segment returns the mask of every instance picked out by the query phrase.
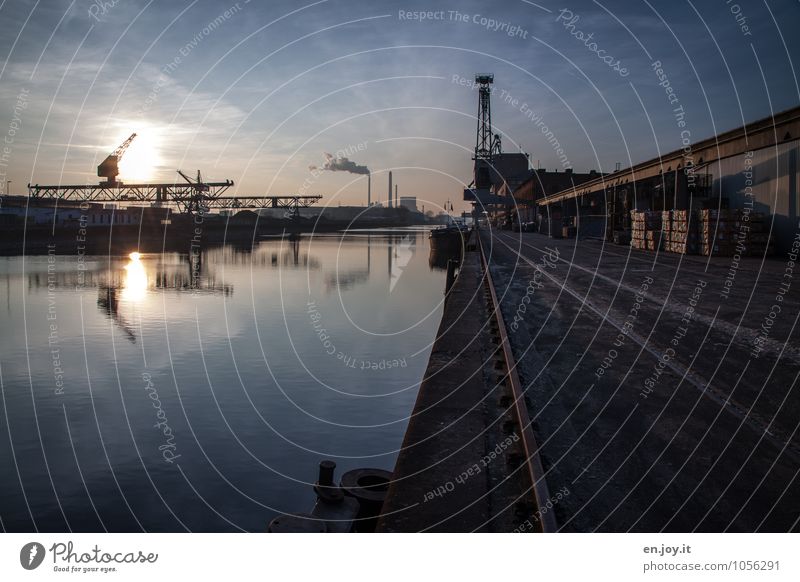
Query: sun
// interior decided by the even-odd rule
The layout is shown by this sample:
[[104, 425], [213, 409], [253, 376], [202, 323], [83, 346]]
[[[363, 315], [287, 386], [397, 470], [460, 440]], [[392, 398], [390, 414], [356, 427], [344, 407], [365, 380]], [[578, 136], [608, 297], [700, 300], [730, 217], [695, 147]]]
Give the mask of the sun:
[[160, 141], [158, 129], [145, 128], [141, 130], [135, 129], [137, 136], [124, 154], [119, 164], [119, 179], [124, 182], [131, 183], [152, 181], [156, 176], [158, 169], [163, 164], [160, 152]]

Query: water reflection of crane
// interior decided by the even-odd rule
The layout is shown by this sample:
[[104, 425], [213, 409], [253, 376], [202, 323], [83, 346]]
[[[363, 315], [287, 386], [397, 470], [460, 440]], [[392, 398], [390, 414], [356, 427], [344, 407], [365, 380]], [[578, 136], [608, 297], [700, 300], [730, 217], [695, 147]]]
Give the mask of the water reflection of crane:
[[[151, 280], [140, 254], [136, 252], [130, 254], [128, 263], [123, 267], [124, 273], [121, 279], [111, 275], [111, 282], [98, 283], [98, 307], [117, 324], [131, 342], [137, 341], [134, 328], [125, 316], [125, 304], [134, 305], [145, 300], [151, 288]], [[194, 293], [231, 295], [233, 290], [231, 285], [217, 285], [213, 279], [209, 279], [203, 285], [199, 278], [194, 276], [193, 268], [194, 260], [188, 258], [189, 269], [169, 270], [162, 266], [155, 272], [153, 288], [160, 290], [190, 291]]]
[[105, 313], [125, 334], [132, 343], [136, 343], [136, 336], [131, 325], [127, 321], [120, 313], [119, 308], [119, 299], [118, 295], [120, 290], [118, 288], [100, 285], [98, 288], [98, 295], [97, 304], [101, 311]]
[[299, 267], [316, 269], [320, 268], [320, 264], [318, 260], [307, 253], [300, 253], [300, 240], [296, 239], [288, 239], [289, 249], [271, 253], [271, 265], [274, 267]]

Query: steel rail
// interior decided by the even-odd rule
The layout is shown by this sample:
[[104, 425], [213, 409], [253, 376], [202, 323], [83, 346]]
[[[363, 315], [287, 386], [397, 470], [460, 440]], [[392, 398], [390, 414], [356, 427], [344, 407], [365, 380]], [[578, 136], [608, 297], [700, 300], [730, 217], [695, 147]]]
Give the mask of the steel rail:
[[483, 269], [486, 283], [489, 290], [492, 303], [492, 308], [496, 321], [507, 372], [506, 376], [511, 391], [513, 412], [519, 427], [521, 440], [523, 445], [527, 474], [530, 480], [538, 512], [538, 520], [544, 533], [556, 532], [558, 528], [553, 511], [548, 511], [546, 505], [551, 499], [548, 486], [544, 477], [545, 473], [539, 452], [539, 448], [534, 435], [530, 418], [524, 396], [524, 391], [517, 371], [516, 362], [504, 322], [499, 302], [485, 253], [480, 233], [476, 231]]

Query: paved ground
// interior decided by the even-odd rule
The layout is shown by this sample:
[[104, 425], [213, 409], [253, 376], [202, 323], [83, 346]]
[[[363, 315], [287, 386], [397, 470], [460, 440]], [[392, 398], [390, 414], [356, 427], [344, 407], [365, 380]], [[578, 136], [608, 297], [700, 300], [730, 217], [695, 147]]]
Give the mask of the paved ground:
[[527, 389], [536, 436], [541, 448], [551, 491], [564, 487], [570, 491], [554, 508], [559, 524], [564, 531], [800, 531], [800, 438], [797, 432], [800, 419], [800, 329], [800, 265], [792, 272], [786, 258], [733, 260], [640, 251], [595, 241], [555, 240], [536, 234], [493, 231], [483, 236], [522, 379]]

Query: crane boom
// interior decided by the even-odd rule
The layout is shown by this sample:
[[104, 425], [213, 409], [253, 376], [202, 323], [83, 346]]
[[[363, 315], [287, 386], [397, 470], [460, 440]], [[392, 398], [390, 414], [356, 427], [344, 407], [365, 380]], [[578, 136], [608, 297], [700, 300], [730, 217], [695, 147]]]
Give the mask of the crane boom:
[[117, 179], [119, 172], [118, 164], [127, 149], [138, 134], [133, 133], [121, 144], [98, 166], [97, 171], [98, 176], [102, 178], [106, 178], [106, 182], [102, 183], [107, 186], [115, 186], [118, 184]]
[[111, 155], [117, 157], [118, 161], [121, 159], [124, 153], [128, 148], [133, 140], [137, 137], [137, 133], [132, 133], [121, 145], [117, 147]]

